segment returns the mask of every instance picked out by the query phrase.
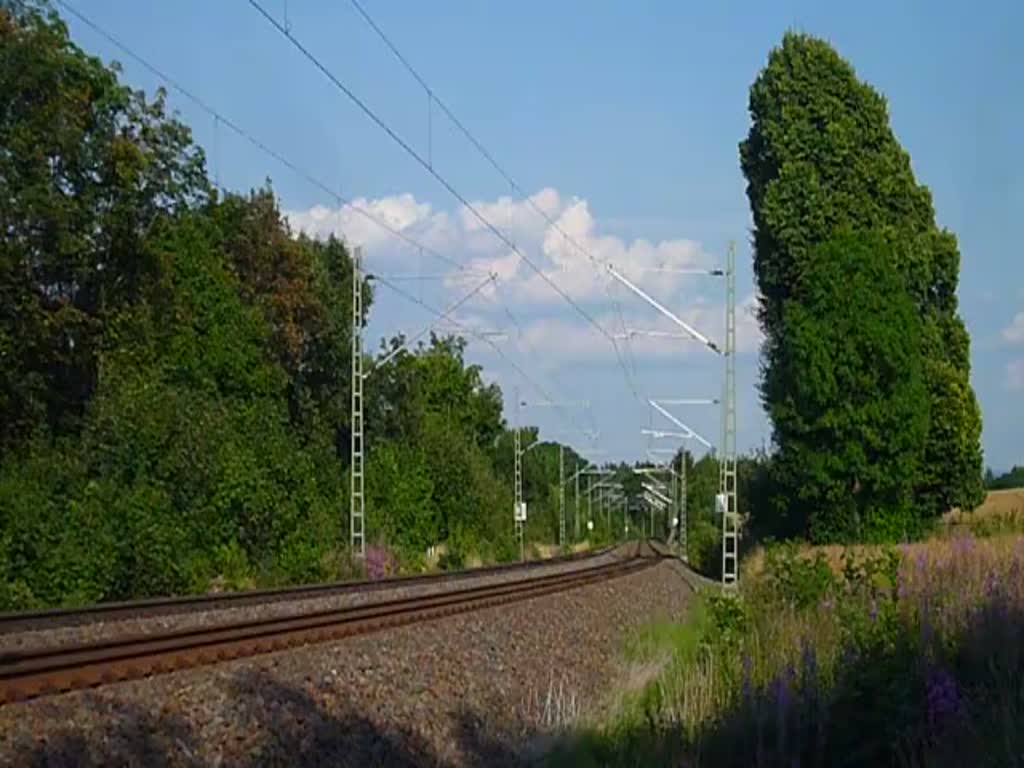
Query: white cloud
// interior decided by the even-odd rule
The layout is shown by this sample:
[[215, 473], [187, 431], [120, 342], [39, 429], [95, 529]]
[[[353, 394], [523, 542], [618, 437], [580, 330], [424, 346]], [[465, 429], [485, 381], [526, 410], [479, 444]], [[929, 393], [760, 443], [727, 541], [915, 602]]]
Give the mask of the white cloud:
[[1010, 325], [1002, 330], [1002, 336], [1009, 344], [1020, 344], [1024, 343], [1024, 311], [1017, 313], [1013, 319]]
[[410, 193], [374, 200], [356, 199], [353, 206], [334, 208], [317, 205], [305, 211], [285, 212], [292, 227], [314, 237], [325, 238], [332, 234], [342, 237], [348, 242], [361, 245], [370, 250], [389, 244], [396, 239], [394, 235], [359, 211], [364, 211], [395, 230], [412, 235], [414, 230], [424, 229], [423, 223], [429, 223], [429, 229], [434, 230], [444, 228], [447, 218], [445, 214], [434, 214], [429, 204], [417, 202]]
[[[525, 199], [507, 197], [471, 203], [472, 207], [515, 243], [518, 249], [545, 275], [541, 277], [466, 208], [440, 210], [407, 194], [355, 202], [399, 231], [454, 259], [474, 274], [452, 277], [450, 266], [425, 255], [423, 263], [414, 249], [350, 208], [334, 209], [319, 206], [286, 214], [294, 228], [320, 238], [332, 233], [364, 248], [371, 271], [449, 273], [449, 279], [417, 288], [434, 293], [422, 299], [437, 308], [450, 306], [478, 286], [484, 274], [494, 274], [498, 280], [460, 307], [442, 328], [450, 332], [458, 322], [486, 335], [501, 352], [468, 334], [474, 354], [485, 356], [496, 380], [511, 387], [519, 376], [501, 359], [505, 354], [543, 380], [559, 369], [572, 379], [574, 362], [606, 366], [609, 374], [574, 386], [621, 387], [625, 384], [614, 345], [546, 282], [547, 277], [609, 333], [618, 336], [624, 329], [657, 331], [663, 336], [654, 338], [638, 334], [616, 342], [624, 365], [635, 366], [637, 387], [645, 388], [645, 365], [685, 363], [691, 371], [719, 371], [721, 358], [694, 339], [665, 337], [684, 330], [590, 260], [613, 264], [622, 274], [720, 347], [724, 346], [724, 286], [721, 279], [681, 274], [680, 270], [712, 268], [720, 264], [691, 239], [627, 239], [606, 232], [584, 199], [568, 197], [548, 187]], [[396, 326], [411, 334], [432, 321], [429, 315], [382, 292], [370, 321], [391, 333]], [[737, 307], [737, 347], [741, 356], [758, 351], [762, 338], [755, 318], [756, 297], [750, 294]], [[538, 208], [556, 224], [551, 225], [533, 209]], [[504, 338], [490, 335], [502, 330]]]
[[1012, 391], [1024, 391], [1024, 358], [1009, 362], [1007, 365], [1007, 388]]
[[[629, 241], [604, 233], [590, 211], [587, 200], [563, 197], [556, 189], [545, 188], [525, 200], [503, 196], [494, 201], [473, 201], [472, 208], [517, 246], [523, 258], [512, 251], [466, 206], [453, 213], [436, 210], [407, 193], [373, 200], [357, 199], [353, 203], [395, 229], [475, 271], [496, 273], [511, 299], [533, 304], [562, 302], [563, 298], [550, 284], [579, 301], [606, 301], [612, 280], [601, 264], [610, 262], [623, 274], [655, 297], [671, 297], [691, 280], [684, 275], [650, 270], [713, 267], [713, 262], [694, 240], [678, 239], [653, 242], [641, 238]], [[347, 242], [364, 246], [369, 263], [413, 263], [413, 248], [351, 207], [329, 208], [318, 205], [304, 211], [286, 212], [293, 228], [321, 238], [333, 234], [343, 237]], [[555, 222], [552, 227], [536, 209]], [[450, 267], [437, 263], [442, 271]]]

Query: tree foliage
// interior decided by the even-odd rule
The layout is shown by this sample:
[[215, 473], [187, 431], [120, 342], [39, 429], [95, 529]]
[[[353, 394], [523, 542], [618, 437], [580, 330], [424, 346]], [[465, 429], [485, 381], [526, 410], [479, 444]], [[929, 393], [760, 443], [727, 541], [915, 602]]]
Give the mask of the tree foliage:
[[[503, 484], [491, 456], [503, 429], [501, 390], [483, 382], [479, 366], [465, 364], [463, 339], [432, 336], [429, 344], [410, 351], [404, 349], [370, 374], [366, 417], [370, 463], [369, 513], [381, 521], [385, 535], [408, 554], [424, 551], [428, 546], [446, 541], [459, 552], [503, 556], [511, 555], [512, 502], [510, 484]], [[381, 359], [405, 343], [400, 336], [381, 348]]]
[[766, 378], [765, 393], [779, 446], [776, 464], [777, 489], [788, 502], [790, 511], [817, 540], [897, 539], [918, 530], [913, 492], [928, 424], [928, 401], [921, 370], [919, 318], [893, 264], [886, 243], [876, 236], [849, 234], [835, 237], [815, 249], [782, 308], [782, 331], [786, 341], [777, 354], [773, 375]]
[[14, 11], [0, 6], [0, 257], [0, 403], [5, 417], [0, 423], [0, 453], [42, 424], [57, 431], [74, 428], [95, 388], [99, 347], [107, 319], [135, 302], [158, 266], [146, 243], [149, 230], [162, 218], [203, 204], [209, 193], [202, 152], [192, 144], [189, 129], [166, 115], [162, 91], [151, 101], [117, 82], [117, 73], [75, 47], [61, 21], [33, 10]]
[[[0, 5], [0, 216], [5, 229], [0, 261], [0, 607], [25, 607], [202, 590], [221, 580], [233, 585], [322, 579], [339, 574], [348, 537], [346, 488], [349, 426], [352, 262], [342, 241], [312, 241], [290, 232], [269, 186], [246, 195], [214, 195], [188, 129], [165, 114], [162, 93], [152, 102], [118, 83], [118, 72], [77, 49], [59, 18], [28, 7]], [[464, 363], [462, 341], [447, 339], [399, 357], [379, 371], [367, 413], [372, 435], [371, 534], [412, 550], [459, 537], [498, 541], [511, 509], [510, 493], [493, 466], [491, 451], [502, 430], [500, 390], [482, 385], [479, 369]], [[364, 309], [370, 309], [373, 292], [364, 284]]]
[[[793, 412], [780, 399], [799, 388], [803, 370], [793, 362], [787, 317], [821, 246], [844, 231], [871, 232], [882, 242], [919, 319], [921, 374], [927, 388], [928, 412], [924, 453], [913, 476], [913, 500], [925, 517], [933, 517], [953, 506], [971, 507], [981, 499], [980, 413], [969, 380], [969, 338], [956, 310], [959, 256], [955, 235], [937, 227], [930, 192], [915, 181], [908, 156], [891, 132], [884, 98], [857, 78], [853, 69], [825, 42], [803, 34], [788, 33], [750, 89], [749, 107], [752, 121], [748, 137], [740, 144], [740, 157], [754, 220], [754, 268], [761, 297], [760, 321], [764, 330], [762, 397], [773, 419], [775, 442], [782, 451], [792, 430], [787, 420]], [[857, 447], [839, 443], [821, 446], [829, 462], [857, 453]], [[839, 301], [833, 310], [844, 311]]]

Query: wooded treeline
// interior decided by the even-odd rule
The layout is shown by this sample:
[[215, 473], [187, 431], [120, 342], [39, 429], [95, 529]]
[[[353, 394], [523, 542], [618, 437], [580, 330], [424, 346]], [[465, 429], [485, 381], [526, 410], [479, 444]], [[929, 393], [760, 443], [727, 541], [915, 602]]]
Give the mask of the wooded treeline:
[[[212, 585], [312, 581], [347, 573], [347, 482], [352, 271], [348, 250], [338, 239], [318, 242], [289, 231], [270, 187], [239, 196], [214, 190], [189, 129], [167, 113], [163, 92], [151, 99], [120, 84], [117, 71], [75, 47], [57, 16], [24, 5], [2, 4], [0, 22], [0, 311], [0, 608], [25, 607], [202, 590]], [[367, 398], [370, 533], [409, 554], [444, 540], [479, 549], [488, 541], [511, 552], [511, 492], [500, 462], [501, 392], [482, 383], [478, 369], [465, 363], [459, 340], [436, 339], [377, 370]], [[372, 306], [372, 290], [363, 285], [365, 310]]]

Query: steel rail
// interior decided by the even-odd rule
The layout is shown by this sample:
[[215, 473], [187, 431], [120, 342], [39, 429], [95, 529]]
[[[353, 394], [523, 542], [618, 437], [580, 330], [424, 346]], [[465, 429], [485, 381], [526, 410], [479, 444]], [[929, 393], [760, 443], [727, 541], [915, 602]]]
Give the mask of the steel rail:
[[202, 628], [170, 631], [159, 635], [139, 635], [0, 655], [0, 704], [243, 657], [362, 634], [546, 595], [635, 573], [660, 561], [663, 556], [648, 545], [649, 554], [642, 554], [644, 543], [637, 542], [632, 557], [580, 570], [456, 590], [444, 593], [400, 598], [363, 605], [311, 612], [303, 615], [233, 622]]
[[198, 595], [177, 596], [102, 603], [72, 608], [58, 608], [0, 613], [0, 636], [17, 632], [51, 629], [139, 617], [146, 618], [163, 615], [224, 609], [345, 594], [357, 594], [409, 587], [445, 583], [596, 558], [614, 551], [614, 546], [596, 550], [525, 562], [506, 563], [448, 572], [400, 576], [374, 580], [344, 581]]

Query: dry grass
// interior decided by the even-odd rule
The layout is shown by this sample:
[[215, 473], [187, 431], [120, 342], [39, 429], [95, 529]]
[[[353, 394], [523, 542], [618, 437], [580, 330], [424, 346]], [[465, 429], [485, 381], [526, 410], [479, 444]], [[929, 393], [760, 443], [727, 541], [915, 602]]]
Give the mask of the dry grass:
[[965, 512], [956, 508], [942, 517], [942, 526], [953, 530], [964, 527], [971, 528], [988, 525], [1024, 528], [1024, 488], [990, 491], [983, 504], [971, 512]]
[[[967, 513], [955, 509], [944, 516], [934, 538], [895, 547], [906, 557], [915, 558], [922, 551], [933, 557], [949, 551], [958, 536], [969, 532], [982, 538], [997, 551], [1004, 554], [1013, 548], [1020, 532], [1024, 530], [1024, 489], [1008, 489], [989, 492], [984, 503], [972, 512]], [[857, 559], [878, 554], [885, 548], [877, 545], [829, 545], [813, 546], [809, 544], [800, 547], [801, 554], [811, 559], [821, 552], [836, 572], [842, 569], [844, 553], [851, 552]], [[763, 572], [764, 562], [763, 550], [758, 546], [744, 560], [742, 566], [742, 577], [753, 578]]]
[[582, 702], [577, 692], [560, 676], [556, 680], [556, 675], [552, 671], [546, 688], [530, 688], [524, 707], [524, 721], [535, 728], [545, 731], [563, 730], [572, 726], [580, 719], [582, 712]]
[[[880, 545], [826, 545], [814, 546], [807, 544], [799, 547], [799, 555], [811, 560], [822, 552], [826, 560], [835, 572], [839, 573], [843, 566], [845, 553], [852, 553], [857, 561], [881, 554], [887, 547]], [[923, 541], [894, 546], [905, 560], [913, 561], [922, 556], [931, 561], [944, 561], [956, 551], [961, 535], [930, 538]], [[1016, 532], [1007, 532], [977, 539], [976, 545], [981, 550], [997, 558], [1013, 553], [1022, 537]], [[764, 552], [759, 546], [743, 562], [741, 578], [752, 580], [764, 572]]]
[[561, 549], [556, 545], [541, 544], [536, 546], [536, 548], [539, 553], [541, 559], [549, 559], [557, 556], [561, 554]]

